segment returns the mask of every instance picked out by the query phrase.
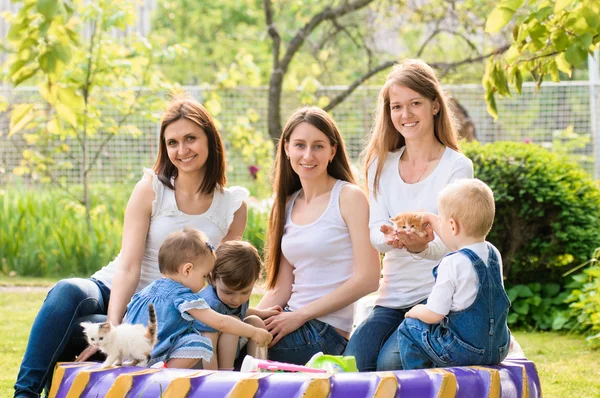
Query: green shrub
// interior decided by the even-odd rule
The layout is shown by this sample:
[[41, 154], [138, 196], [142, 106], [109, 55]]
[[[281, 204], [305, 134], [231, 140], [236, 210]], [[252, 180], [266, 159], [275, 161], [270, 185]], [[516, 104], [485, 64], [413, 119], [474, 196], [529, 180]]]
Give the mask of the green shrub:
[[512, 303], [508, 318], [508, 323], [511, 328], [517, 328], [549, 330], [555, 330], [570, 329], [576, 325], [576, 319], [569, 313], [568, 305], [565, 301], [569, 293], [562, 290], [560, 285], [556, 283], [543, 284], [537, 283], [532, 283], [527, 285], [517, 285], [507, 288], [507, 293]]
[[593, 256], [593, 261], [595, 265], [589, 267], [582, 272], [573, 277], [573, 282], [570, 287], [573, 289], [566, 301], [570, 303], [570, 315], [577, 320], [577, 328], [579, 332], [590, 334], [587, 339], [593, 346], [600, 347], [600, 266], [597, 265], [600, 257], [600, 249], [596, 249]]
[[13, 272], [25, 276], [43, 276], [50, 277], [73, 276], [88, 276], [114, 258], [120, 249], [123, 214], [131, 188], [127, 187], [111, 187], [98, 185], [93, 187], [91, 194], [91, 213], [93, 233], [88, 234], [84, 207], [62, 192], [57, 190], [14, 188], [0, 191], [0, 248], [1, 270], [6, 274]]
[[492, 144], [482, 145], [478, 143], [465, 144], [462, 148], [466, 156], [473, 160], [476, 177], [487, 183], [494, 192], [496, 203], [496, 216], [493, 228], [488, 238], [502, 253], [505, 277], [510, 285], [538, 282], [543, 284], [554, 282], [565, 284], [560, 275], [570, 264], [583, 262], [600, 242], [600, 191], [595, 183], [580, 166], [561, 155], [555, 154], [533, 144], [506, 142], [497, 142]]
[[266, 237], [270, 207], [263, 201], [258, 201], [251, 197], [248, 203], [248, 215], [246, 227], [244, 232], [243, 239], [248, 241], [256, 247], [263, 258], [264, 244]]

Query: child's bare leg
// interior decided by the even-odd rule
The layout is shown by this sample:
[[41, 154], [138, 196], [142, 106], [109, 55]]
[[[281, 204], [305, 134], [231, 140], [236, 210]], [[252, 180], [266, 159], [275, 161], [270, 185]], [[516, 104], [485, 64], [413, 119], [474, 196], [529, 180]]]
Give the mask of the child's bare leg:
[[213, 354], [210, 361], [202, 360], [203, 369], [210, 370], [218, 370], [218, 361], [217, 354], [219, 346], [218, 342], [220, 334], [219, 332], [210, 332], [212, 333], [205, 332], [200, 333], [205, 337], [209, 338], [211, 340], [213, 349]]
[[[258, 359], [267, 359], [267, 347], [259, 347], [255, 341], [249, 340], [247, 344], [247, 353], [251, 356]], [[244, 322], [258, 328], [266, 329], [264, 322], [257, 316], [252, 315], [245, 318]]]
[[167, 367], [170, 368], [175, 368], [190, 369], [194, 367], [200, 360], [199, 358], [171, 358], [171, 359], [167, 361]]
[[221, 370], [233, 370], [234, 366], [234, 363], [237, 351], [239, 336], [230, 334], [222, 333], [219, 338], [218, 346], [219, 346], [217, 353], [219, 368]]

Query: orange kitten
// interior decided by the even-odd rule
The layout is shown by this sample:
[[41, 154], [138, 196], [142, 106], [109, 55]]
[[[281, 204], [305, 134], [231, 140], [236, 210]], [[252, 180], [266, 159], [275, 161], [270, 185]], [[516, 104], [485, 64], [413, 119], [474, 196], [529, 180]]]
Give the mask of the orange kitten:
[[423, 215], [417, 213], [405, 212], [401, 213], [390, 219], [396, 226], [400, 230], [407, 232], [410, 232], [420, 237], [424, 237], [427, 236], [427, 232], [425, 230], [425, 225], [423, 221]]

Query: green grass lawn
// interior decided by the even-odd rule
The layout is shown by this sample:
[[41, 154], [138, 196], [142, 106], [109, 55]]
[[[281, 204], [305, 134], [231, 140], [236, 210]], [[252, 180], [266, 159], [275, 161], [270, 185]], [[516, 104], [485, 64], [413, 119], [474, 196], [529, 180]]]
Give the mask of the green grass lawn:
[[[541, 332], [534, 333], [522, 332], [514, 332], [516, 337], [528, 357], [536, 363], [545, 397], [600, 397], [600, 352], [592, 350], [586, 346], [585, 339], [580, 336]], [[13, 395], [13, 386], [25, 348], [31, 324], [45, 296], [45, 292], [0, 292], [0, 354], [3, 358], [0, 367], [0, 397], [8, 397]], [[254, 296], [251, 302], [255, 303], [259, 297]]]

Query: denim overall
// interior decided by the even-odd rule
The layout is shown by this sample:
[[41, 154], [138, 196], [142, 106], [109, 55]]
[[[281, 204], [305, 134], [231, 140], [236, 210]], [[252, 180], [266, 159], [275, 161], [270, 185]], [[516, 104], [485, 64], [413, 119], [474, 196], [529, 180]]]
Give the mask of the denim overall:
[[[399, 349], [403, 369], [479, 365], [494, 365], [500, 363], [507, 355], [510, 343], [510, 332], [507, 326], [507, 317], [510, 301], [503, 288], [498, 259], [492, 245], [488, 243], [489, 258], [487, 267], [481, 258], [469, 249], [458, 250], [470, 260], [478, 276], [479, 284], [476, 299], [468, 308], [450, 313], [438, 324], [428, 324], [413, 318], [406, 318], [398, 329]], [[432, 272], [437, 280], [437, 265]]]

